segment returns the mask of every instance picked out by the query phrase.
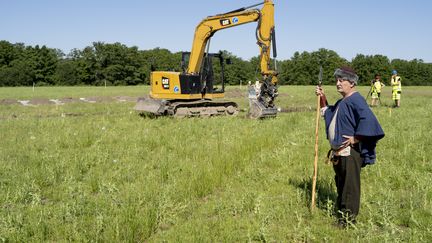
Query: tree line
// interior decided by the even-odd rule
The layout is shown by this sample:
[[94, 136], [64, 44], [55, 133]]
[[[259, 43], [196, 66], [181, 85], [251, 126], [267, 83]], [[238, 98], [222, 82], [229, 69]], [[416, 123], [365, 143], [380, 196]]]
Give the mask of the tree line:
[[[166, 49], [158, 48], [147, 50], [139, 50], [137, 46], [129, 47], [120, 43], [111, 43], [96, 42], [82, 49], [73, 49], [67, 55], [58, 49], [51, 48], [44, 46], [27, 46], [22, 43], [12, 43], [2, 40], [0, 44], [0, 86], [63, 85], [67, 86], [80, 85], [127, 85], [148, 84], [151, 70], [172, 71], [181, 71], [181, 52], [173, 53]], [[432, 63], [425, 63], [420, 59], [408, 60], [396, 59], [391, 60], [387, 57], [382, 55], [367, 55], [359, 54], [350, 61], [341, 57], [334, 51], [322, 48], [313, 52], [296, 52], [289, 60], [280, 60], [276, 62], [280, 85], [313, 85], [317, 83], [319, 66], [323, 66], [323, 84], [333, 84], [333, 70], [343, 65], [349, 65], [357, 71], [360, 85], [369, 85], [375, 74], [379, 73], [383, 77], [383, 81], [387, 83], [392, 69], [397, 70], [403, 80], [403, 85], [432, 85]], [[244, 60], [227, 51], [223, 51], [225, 58], [230, 58], [232, 65], [225, 65], [225, 74], [226, 82], [231, 85], [237, 85], [249, 81], [254, 81], [260, 78], [259, 61], [258, 55], [248, 60]]]

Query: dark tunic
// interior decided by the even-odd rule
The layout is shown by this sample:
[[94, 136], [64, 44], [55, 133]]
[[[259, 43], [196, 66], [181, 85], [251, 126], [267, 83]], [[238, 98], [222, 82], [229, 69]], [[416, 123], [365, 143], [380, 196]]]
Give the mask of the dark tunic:
[[375, 116], [367, 104], [364, 98], [357, 92], [356, 92], [349, 96], [349, 97], [338, 100], [334, 106], [329, 106], [324, 115], [326, 126], [327, 138], [328, 136], [328, 131], [330, 123], [337, 109], [338, 109], [336, 120], [335, 137], [332, 146], [340, 146], [346, 139], [341, 135], [353, 136], [358, 137], [360, 141], [359, 147], [360, 151], [360, 155], [363, 160], [363, 165], [374, 164], [376, 157], [375, 148], [378, 140], [384, 137], [384, 132]]

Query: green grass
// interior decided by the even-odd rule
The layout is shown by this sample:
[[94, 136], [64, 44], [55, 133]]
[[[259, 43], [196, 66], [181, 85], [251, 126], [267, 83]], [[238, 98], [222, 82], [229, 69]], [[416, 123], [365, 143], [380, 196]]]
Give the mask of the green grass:
[[[432, 125], [432, 87], [404, 87], [401, 108], [391, 109], [390, 88], [385, 87], [382, 99], [384, 106], [373, 108], [387, 135], [377, 146], [377, 164], [363, 168], [361, 210], [356, 227], [343, 230], [333, 227], [334, 219], [331, 215], [335, 197], [332, 167], [323, 164], [328, 147], [322, 122], [319, 137], [320, 150], [317, 210], [312, 214], [309, 209], [314, 156], [315, 108], [316, 97], [312, 86], [283, 86], [277, 104], [283, 108], [302, 107], [298, 112], [282, 113], [275, 119], [260, 121], [246, 119], [243, 111], [236, 117], [220, 117], [200, 119], [144, 118], [132, 112], [133, 102], [119, 102], [91, 104], [81, 103], [27, 107], [16, 105], [0, 105], [0, 242], [61, 241], [215, 242], [256, 241], [287, 242], [309, 241], [350, 242], [432, 242], [432, 171], [431, 167]], [[148, 87], [42, 87], [34, 91], [30, 88], [0, 88], [0, 99], [7, 98], [30, 99], [36, 97], [52, 98], [102, 96], [141, 96], [147, 93]], [[335, 88], [328, 85], [325, 89], [331, 104], [339, 97]], [[244, 110], [247, 104], [245, 87], [241, 87], [244, 97], [231, 96]], [[229, 87], [228, 94], [238, 91], [240, 87]], [[369, 88], [360, 86], [360, 91], [364, 96]]]
[[44, 87], [35, 87], [34, 89], [31, 87], [0, 87], [0, 99], [12, 98], [17, 99], [29, 99], [37, 97], [40, 98], [58, 98], [71, 97], [76, 98], [94, 96], [108, 96], [125, 95], [138, 96], [143, 95], [148, 93], [148, 87], [144, 86], [109, 86], [105, 87], [95, 86], [77, 86], [67, 87], [63, 86], [57, 87], [48, 86]]

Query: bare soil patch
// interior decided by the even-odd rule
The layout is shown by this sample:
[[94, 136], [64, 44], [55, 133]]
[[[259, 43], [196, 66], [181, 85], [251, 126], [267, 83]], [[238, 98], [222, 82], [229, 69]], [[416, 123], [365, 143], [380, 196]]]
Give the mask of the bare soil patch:
[[51, 99], [41, 98], [34, 98], [29, 101], [29, 104], [34, 105], [43, 105], [56, 104], [53, 102], [49, 100]]
[[14, 105], [19, 104], [25, 106], [51, 105], [60, 105], [65, 104], [82, 102], [87, 103], [100, 103], [123, 102], [137, 102], [138, 97], [123, 96], [109, 97], [102, 97], [95, 96], [91, 97], [80, 98], [66, 97], [57, 99], [41, 98], [34, 98], [29, 100], [7, 99], [0, 99], [0, 105]]
[[0, 105], [9, 105], [18, 104], [18, 101], [15, 99], [0, 99]]

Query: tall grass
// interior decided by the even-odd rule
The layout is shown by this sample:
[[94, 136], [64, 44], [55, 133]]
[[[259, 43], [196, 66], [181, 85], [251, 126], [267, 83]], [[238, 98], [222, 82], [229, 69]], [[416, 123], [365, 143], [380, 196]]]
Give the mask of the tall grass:
[[[346, 230], [334, 228], [332, 213], [335, 197], [332, 168], [320, 162], [318, 181], [318, 208], [313, 214], [309, 211], [314, 139], [314, 87], [288, 86], [282, 88], [278, 103], [283, 108], [303, 107], [296, 112], [282, 113], [275, 119], [260, 121], [246, 119], [244, 111], [237, 117], [218, 117], [207, 119], [142, 118], [132, 111], [133, 103], [105, 103], [97, 104], [73, 103], [60, 106], [50, 105], [27, 107], [16, 105], [0, 105], [0, 112], [0, 224], [0, 241], [10, 242], [47, 241], [149, 241], [191, 242], [274, 241], [278, 242], [317, 241], [427, 242], [432, 240], [432, 192], [429, 188], [432, 182], [431, 155], [431, 108], [432, 87], [404, 87], [401, 109], [392, 109], [388, 88], [382, 98], [384, 106], [373, 108], [387, 135], [377, 147], [378, 159], [375, 165], [364, 168], [362, 172], [362, 203], [357, 225]], [[0, 88], [0, 97], [14, 98], [81, 96], [123, 95], [140, 96], [146, 93], [146, 88], [103, 88], [72, 88], [56, 87], [24, 93], [23, 88]], [[322, 126], [319, 139], [320, 161], [324, 161], [328, 146]], [[331, 103], [339, 98], [333, 86], [325, 87]], [[246, 97], [231, 97], [245, 110], [247, 102]], [[369, 87], [360, 87], [360, 92], [365, 95]], [[230, 87], [228, 93], [238, 91], [239, 87]]]

